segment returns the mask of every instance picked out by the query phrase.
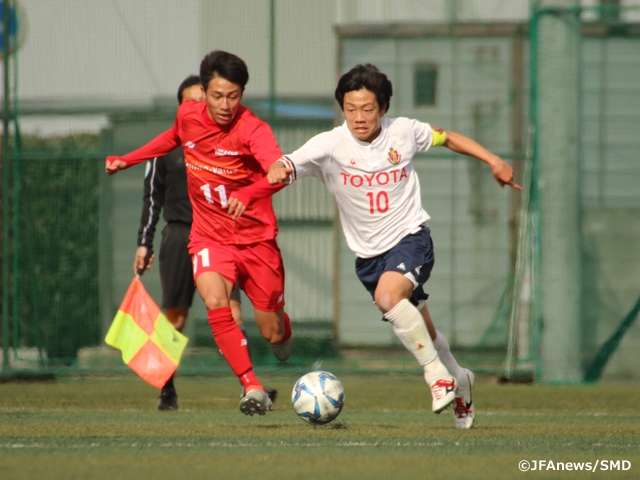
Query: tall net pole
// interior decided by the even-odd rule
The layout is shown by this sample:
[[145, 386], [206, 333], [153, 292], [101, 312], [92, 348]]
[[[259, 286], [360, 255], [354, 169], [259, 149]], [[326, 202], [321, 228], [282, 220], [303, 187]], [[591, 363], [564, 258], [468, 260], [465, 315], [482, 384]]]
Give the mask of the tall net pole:
[[577, 0], [541, 0], [537, 27], [537, 72], [531, 72], [538, 77], [537, 88], [536, 158], [539, 170], [540, 242], [541, 253], [540, 266], [540, 311], [543, 323], [541, 353], [541, 380], [548, 382], [578, 382], [582, 379], [580, 363], [581, 279], [581, 248], [580, 227], [581, 223], [579, 155], [580, 27], [579, 6]]
[[9, 152], [10, 95], [9, 65], [10, 45], [10, 0], [2, 1], [3, 9], [3, 30], [2, 34], [3, 48], [3, 80], [4, 84], [3, 95], [3, 143], [2, 147], [3, 165], [3, 259], [2, 266], [3, 300], [2, 318], [3, 326], [3, 373], [7, 373], [10, 369], [9, 362], [9, 269], [10, 260], [9, 237], [10, 233], [9, 229], [10, 221], [9, 198], [10, 170], [11, 164]]

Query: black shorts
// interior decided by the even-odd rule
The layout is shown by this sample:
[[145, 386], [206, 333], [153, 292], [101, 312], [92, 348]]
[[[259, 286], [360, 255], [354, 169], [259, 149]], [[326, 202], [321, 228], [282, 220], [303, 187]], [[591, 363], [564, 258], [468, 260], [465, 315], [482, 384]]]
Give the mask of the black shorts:
[[159, 256], [159, 266], [162, 291], [162, 309], [181, 308], [190, 309], [196, 289], [193, 274], [192, 260], [188, 250], [189, 237], [191, 226], [186, 223], [167, 223], [162, 232], [162, 239]]
[[387, 271], [393, 271], [401, 273], [415, 285], [410, 301], [417, 306], [420, 300], [426, 300], [429, 296], [423, 291], [423, 286], [429, 278], [434, 264], [433, 246], [429, 227], [425, 225], [419, 232], [405, 236], [397, 245], [390, 250], [376, 257], [364, 259], [356, 258], [356, 273], [361, 282], [373, 297], [381, 275]]

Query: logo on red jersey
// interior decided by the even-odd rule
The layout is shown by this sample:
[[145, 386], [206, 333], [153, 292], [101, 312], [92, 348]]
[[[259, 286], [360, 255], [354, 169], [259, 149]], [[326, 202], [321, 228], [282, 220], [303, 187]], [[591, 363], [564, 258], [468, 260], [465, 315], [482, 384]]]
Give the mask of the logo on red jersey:
[[185, 143], [185, 147], [192, 149], [195, 148], [196, 144], [193, 142], [189, 141]]
[[238, 156], [240, 152], [236, 151], [232, 151], [221, 149], [215, 149], [215, 155], [220, 156]]
[[388, 154], [388, 158], [391, 164], [396, 165], [400, 162], [401, 158], [401, 155], [397, 152], [399, 151], [392, 149], [394, 148], [390, 148], [390, 150]]

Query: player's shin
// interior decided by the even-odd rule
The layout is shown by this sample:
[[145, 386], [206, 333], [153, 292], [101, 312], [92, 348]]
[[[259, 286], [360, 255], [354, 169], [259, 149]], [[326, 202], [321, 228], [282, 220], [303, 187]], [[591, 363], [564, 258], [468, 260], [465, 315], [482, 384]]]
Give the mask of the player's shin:
[[437, 352], [438, 356], [451, 375], [455, 377], [457, 380], [464, 376], [464, 372], [453, 356], [451, 352], [449, 343], [442, 333], [436, 330], [437, 334], [436, 339], [432, 342]]
[[412, 353], [423, 368], [425, 372], [425, 377], [429, 385], [439, 379], [449, 377], [448, 371], [439, 358], [420, 313], [415, 306], [411, 304], [409, 300], [403, 299], [390, 310], [383, 315], [391, 324], [396, 335], [401, 341], [408, 351]]
[[425, 379], [431, 389], [432, 399], [432, 411], [439, 414], [455, 400], [456, 383], [455, 381], [439, 358], [421, 314], [407, 299], [403, 299], [383, 316], [391, 323], [395, 334], [423, 367]]
[[291, 327], [290, 320], [288, 315], [285, 311], [283, 314], [284, 322], [284, 331], [282, 339], [279, 343], [271, 345], [274, 355], [279, 361], [285, 361], [289, 359], [292, 353], [293, 349], [293, 340]]
[[220, 351], [231, 367], [234, 373], [240, 380], [246, 390], [249, 391], [253, 387], [263, 388], [260, 384], [253, 373], [253, 366], [249, 356], [246, 339], [242, 332], [234, 320], [231, 311], [230, 307], [223, 307], [208, 311], [208, 320], [212, 330], [214, 338]]
[[242, 333], [245, 338], [247, 349], [248, 354], [249, 356], [250, 361], [251, 359], [249, 340], [249, 337], [245, 327], [243, 326], [245, 325], [239, 325], [239, 329], [240, 329]]

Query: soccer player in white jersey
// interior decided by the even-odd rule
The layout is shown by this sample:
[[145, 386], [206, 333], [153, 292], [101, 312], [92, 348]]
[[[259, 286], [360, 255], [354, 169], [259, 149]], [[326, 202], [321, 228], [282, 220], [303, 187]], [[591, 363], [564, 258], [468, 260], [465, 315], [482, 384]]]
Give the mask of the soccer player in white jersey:
[[476, 157], [490, 166], [494, 177], [501, 187], [508, 185], [520, 191], [520, 186], [514, 183], [512, 167], [468, 137], [455, 132], [437, 129], [426, 123], [406, 118], [383, 118], [389, 107], [393, 87], [387, 77], [371, 64], [358, 65], [341, 77], [335, 92], [335, 97], [343, 111], [345, 121], [341, 126], [313, 137], [301, 148], [271, 165], [267, 177], [270, 184], [288, 183], [305, 176], [315, 176], [325, 183], [336, 202], [348, 245], [356, 255], [356, 273], [403, 344], [415, 357], [422, 367], [433, 397], [432, 410], [438, 414], [455, 401], [454, 419], [457, 428], [466, 429], [472, 426], [475, 413], [471, 395], [474, 380], [471, 371], [460, 367], [452, 355], [446, 338], [436, 330], [425, 303], [428, 296], [423, 290], [423, 285], [429, 278], [434, 262], [433, 248], [428, 224], [429, 216], [422, 207], [419, 182], [412, 161], [415, 154], [426, 152], [430, 147], [443, 145], [456, 152]]

